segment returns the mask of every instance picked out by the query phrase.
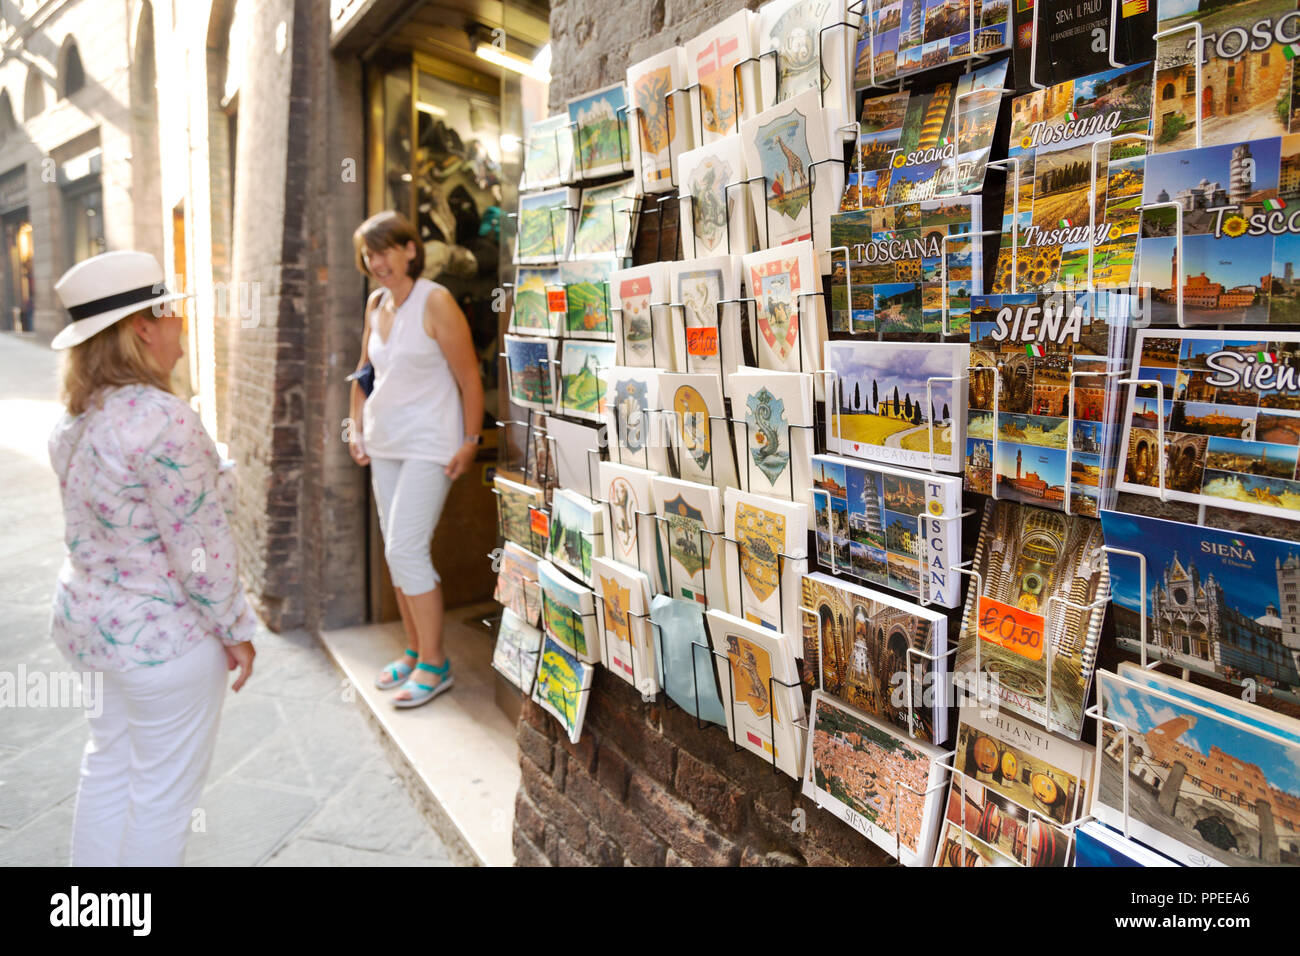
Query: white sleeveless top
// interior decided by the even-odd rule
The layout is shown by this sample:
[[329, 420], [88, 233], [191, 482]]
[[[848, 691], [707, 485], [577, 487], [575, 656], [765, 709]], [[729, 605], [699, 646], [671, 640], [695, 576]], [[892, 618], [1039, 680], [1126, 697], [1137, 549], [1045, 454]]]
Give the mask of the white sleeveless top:
[[[426, 300], [437, 284], [419, 277], [395, 315], [386, 343], [381, 337], [373, 319], [367, 349], [375, 373], [373, 390], [363, 405], [363, 440], [366, 453], [372, 458], [424, 460], [447, 464], [464, 441], [463, 414], [458, 384], [437, 342], [424, 331], [423, 320]], [[392, 297], [386, 290], [384, 302]]]

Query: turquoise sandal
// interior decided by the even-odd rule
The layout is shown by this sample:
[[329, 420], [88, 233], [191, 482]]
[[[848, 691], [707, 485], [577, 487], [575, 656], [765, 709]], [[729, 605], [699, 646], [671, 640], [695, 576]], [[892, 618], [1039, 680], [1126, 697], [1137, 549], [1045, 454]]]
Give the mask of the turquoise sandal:
[[408, 649], [403, 652], [412, 660], [398, 659], [385, 666], [375, 681], [376, 687], [382, 690], [390, 690], [398, 687], [409, 677], [413, 670], [413, 664], [418, 658], [418, 652]]
[[424, 704], [452, 686], [454, 678], [450, 673], [450, 659], [446, 658], [440, 668], [424, 662], [419, 662], [415, 670], [436, 675], [440, 678], [436, 684], [430, 685], [417, 682], [415, 674], [411, 676], [403, 685], [402, 689], [408, 690], [412, 695], [407, 699], [393, 698], [393, 705], [397, 708], [413, 708]]

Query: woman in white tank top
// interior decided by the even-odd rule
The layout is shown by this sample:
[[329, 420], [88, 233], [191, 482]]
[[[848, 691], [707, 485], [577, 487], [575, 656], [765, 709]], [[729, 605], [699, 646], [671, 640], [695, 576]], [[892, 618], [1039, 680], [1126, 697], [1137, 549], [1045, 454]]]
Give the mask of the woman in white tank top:
[[368, 299], [359, 370], [368, 360], [374, 368], [374, 387], [368, 399], [354, 382], [351, 399], [351, 455], [360, 466], [369, 465], [389, 571], [393, 581], [406, 636], [405, 657], [386, 666], [375, 682], [383, 689], [397, 688], [395, 707], [417, 707], [450, 687], [453, 681], [442, 640], [444, 600], [430, 553], [430, 543], [451, 483], [468, 469], [477, 454], [484, 411], [484, 397], [477, 358], [467, 321], [451, 294], [443, 286], [420, 277], [424, 266], [423, 247], [412, 224], [397, 212], [382, 212], [366, 220], [353, 234], [358, 268], [380, 285]]

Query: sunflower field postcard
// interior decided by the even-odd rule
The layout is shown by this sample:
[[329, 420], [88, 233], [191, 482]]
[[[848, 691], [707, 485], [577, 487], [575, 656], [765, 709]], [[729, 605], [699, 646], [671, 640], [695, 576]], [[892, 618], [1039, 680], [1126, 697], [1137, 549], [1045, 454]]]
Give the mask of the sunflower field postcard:
[[600, 645], [592, 589], [575, 581], [548, 561], [544, 560], [538, 562], [538, 575], [543, 599], [542, 624], [547, 637], [560, 643], [570, 652], [587, 662], [596, 663], [600, 662]]
[[581, 735], [590, 689], [594, 674], [594, 667], [577, 659], [557, 641], [548, 636], [544, 640], [536, 681], [532, 693], [532, 699], [558, 720], [571, 743], [577, 743]]

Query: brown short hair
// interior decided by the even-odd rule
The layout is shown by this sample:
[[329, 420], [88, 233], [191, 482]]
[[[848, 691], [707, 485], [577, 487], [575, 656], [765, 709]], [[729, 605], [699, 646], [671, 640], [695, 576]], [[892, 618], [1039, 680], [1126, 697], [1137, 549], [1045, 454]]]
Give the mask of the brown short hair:
[[110, 387], [137, 384], [149, 385], [171, 393], [169, 377], [159, 366], [134, 330], [134, 319], [140, 315], [150, 321], [157, 321], [150, 307], [123, 318], [63, 353], [61, 372], [63, 402], [69, 413], [75, 416], [84, 413], [102, 389]]
[[425, 261], [424, 247], [416, 229], [407, 218], [398, 212], [390, 210], [378, 213], [368, 218], [354, 231], [353, 238], [357, 268], [367, 277], [373, 277], [365, 262], [364, 251], [382, 252], [393, 247], [404, 247], [407, 242], [414, 242], [416, 254], [408, 265], [408, 276], [413, 279], [419, 278], [423, 272]]

